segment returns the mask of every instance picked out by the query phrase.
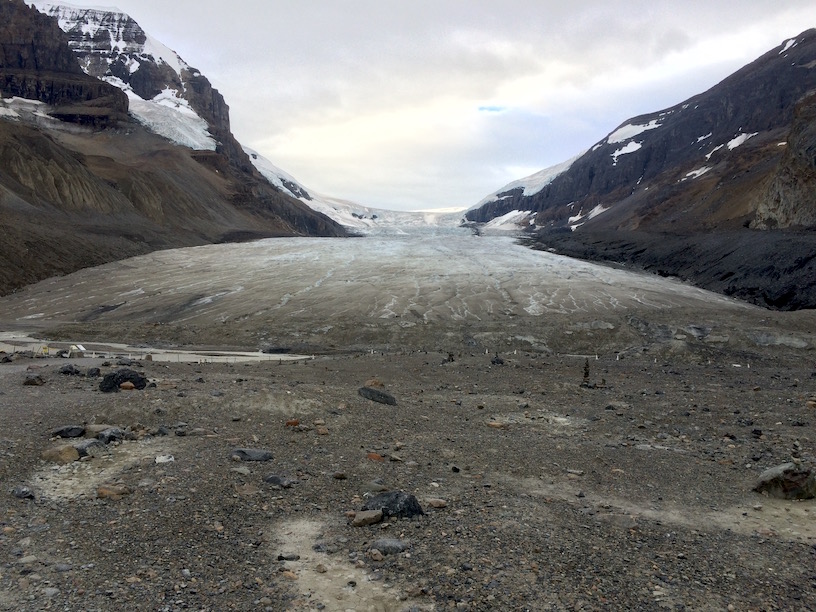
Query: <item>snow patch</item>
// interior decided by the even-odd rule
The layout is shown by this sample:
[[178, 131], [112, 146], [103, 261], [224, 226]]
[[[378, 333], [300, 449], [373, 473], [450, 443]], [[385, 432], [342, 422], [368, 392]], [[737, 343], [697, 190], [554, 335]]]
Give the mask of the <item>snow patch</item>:
[[709, 132], [707, 135], [701, 136], [697, 138], [697, 143], [699, 143], [708, 139], [712, 137], [713, 132]]
[[704, 167], [688, 172], [682, 180], [692, 180], [698, 178], [703, 175], [710, 171], [713, 168], [709, 166], [704, 166]]
[[757, 135], [759, 133], [742, 133], [728, 142], [726, 146], [727, 146], [729, 150], [732, 150], [743, 144], [752, 137]]
[[710, 152], [704, 157], [706, 157], [706, 161], [709, 161], [713, 154], [724, 147], [726, 145], [719, 144], [721, 145], [718, 145]]
[[535, 213], [532, 211], [524, 211], [514, 210], [491, 220], [482, 227], [487, 230], [513, 231], [517, 231], [521, 226], [534, 224], [534, 218]]
[[661, 126], [658, 119], [654, 119], [646, 124], [628, 124], [619, 128], [607, 137], [607, 142], [610, 144], [617, 144], [629, 140], [642, 133], [657, 128]]
[[617, 164], [618, 157], [634, 152], [642, 148], [642, 143], [634, 141], [631, 141], [621, 148], [612, 153], [611, 156], [613, 159], [613, 165]]

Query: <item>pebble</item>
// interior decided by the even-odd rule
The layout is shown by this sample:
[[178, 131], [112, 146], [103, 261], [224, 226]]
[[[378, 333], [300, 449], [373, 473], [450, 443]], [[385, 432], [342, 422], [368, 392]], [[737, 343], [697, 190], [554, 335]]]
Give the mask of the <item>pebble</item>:
[[332, 477], [337, 480], [346, 480], [347, 476], [345, 472], [339, 471], [337, 471], [333, 473]]
[[56, 428], [51, 431], [51, 437], [71, 438], [75, 438], [83, 436], [85, 432], [85, 427], [81, 425], [68, 425]]
[[447, 507], [447, 501], [443, 499], [439, 498], [426, 498], [426, 504], [432, 508], [439, 509]]

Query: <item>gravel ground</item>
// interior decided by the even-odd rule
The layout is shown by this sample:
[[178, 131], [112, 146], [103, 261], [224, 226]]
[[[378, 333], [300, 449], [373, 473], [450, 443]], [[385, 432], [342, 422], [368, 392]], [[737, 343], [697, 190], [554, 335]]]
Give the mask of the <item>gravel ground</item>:
[[[598, 357], [514, 351], [499, 355], [468, 351], [367, 353], [327, 356], [296, 363], [204, 364], [141, 362], [100, 364], [102, 375], [129, 366], [156, 385], [106, 394], [99, 391], [99, 378], [59, 373], [68, 362], [19, 356], [0, 366], [0, 610], [426, 610], [815, 609], [816, 597], [814, 502], [773, 500], [751, 491], [761, 470], [794, 459], [812, 462], [816, 366], [812, 351], [781, 346], [732, 349], [702, 345], [677, 353], [651, 345]], [[62, 464], [40, 458], [45, 450], [76, 441], [51, 439], [55, 427], [106, 424], [126, 429], [129, 438], [97, 448], [93, 457]], [[365, 501], [382, 490], [415, 494], [426, 514], [354, 527]], [[396, 398], [396, 406], [372, 402], [357, 393], [363, 385], [378, 387]], [[238, 447], [272, 451], [269, 461], [235, 461]], [[384, 550], [383, 538], [399, 540], [402, 552]], [[84, 373], [94, 364], [79, 358], [70, 362]], [[24, 386], [25, 377], [37, 374], [45, 384]], [[26, 486], [34, 498], [16, 497]]]

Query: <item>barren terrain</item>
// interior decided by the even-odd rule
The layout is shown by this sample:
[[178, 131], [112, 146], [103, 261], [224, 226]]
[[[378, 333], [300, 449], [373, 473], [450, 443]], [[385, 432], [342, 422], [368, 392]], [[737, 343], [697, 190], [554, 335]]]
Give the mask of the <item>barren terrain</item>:
[[[0, 479], [0, 609], [131, 610], [312, 610], [811, 609], [815, 607], [813, 502], [772, 500], [751, 490], [761, 470], [788, 461], [812, 462], [816, 377], [813, 312], [767, 312], [666, 279], [633, 274], [523, 249], [505, 238], [438, 234], [329, 241], [283, 240], [162, 252], [46, 281], [0, 300], [0, 328], [47, 337], [50, 349], [105, 340], [141, 345], [144, 355], [160, 347], [200, 351], [188, 361], [132, 360], [115, 353], [60, 360], [19, 353], [0, 367]], [[77, 441], [51, 439], [55, 427], [117, 425], [127, 436], [95, 449], [93, 456], [62, 464], [41, 459], [43, 451]], [[383, 490], [414, 494], [426, 514], [355, 527], [366, 501]], [[153, 386], [107, 394], [87, 371], [96, 366], [103, 375], [125, 368], [141, 372]], [[216, 349], [289, 351], [303, 358], [210, 364], [207, 354]], [[393, 395], [397, 405], [378, 404], [357, 394], [365, 385]], [[233, 460], [236, 448], [268, 450], [272, 457], [262, 462]], [[24, 385], [26, 378], [38, 375], [44, 384]], [[80, 375], [59, 372], [70, 362]]]

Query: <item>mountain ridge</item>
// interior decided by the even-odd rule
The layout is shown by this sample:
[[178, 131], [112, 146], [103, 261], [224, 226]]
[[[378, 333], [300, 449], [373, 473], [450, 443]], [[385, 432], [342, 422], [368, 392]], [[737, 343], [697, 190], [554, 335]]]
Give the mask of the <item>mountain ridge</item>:
[[[577, 159], [549, 170], [549, 181], [530, 194], [523, 179], [486, 197], [479, 207], [465, 213], [469, 221], [479, 223], [516, 211], [533, 222], [527, 229], [536, 245], [567, 255], [600, 261], [611, 261], [682, 278], [701, 286], [772, 308], [791, 309], [816, 307], [816, 266], [809, 254], [816, 245], [816, 136], [816, 29], [809, 29], [770, 50], [708, 90], [671, 107], [628, 119]], [[695, 255], [687, 259], [684, 250]], [[751, 243], [763, 246], [752, 250]]]

